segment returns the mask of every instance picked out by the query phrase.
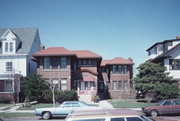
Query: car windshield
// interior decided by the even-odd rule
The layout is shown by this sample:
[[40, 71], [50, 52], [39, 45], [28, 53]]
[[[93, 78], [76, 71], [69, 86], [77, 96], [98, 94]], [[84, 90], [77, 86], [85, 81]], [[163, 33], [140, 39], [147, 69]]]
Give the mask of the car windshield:
[[162, 105], [164, 101], [165, 100], [161, 100], [160, 102], [155, 105]]

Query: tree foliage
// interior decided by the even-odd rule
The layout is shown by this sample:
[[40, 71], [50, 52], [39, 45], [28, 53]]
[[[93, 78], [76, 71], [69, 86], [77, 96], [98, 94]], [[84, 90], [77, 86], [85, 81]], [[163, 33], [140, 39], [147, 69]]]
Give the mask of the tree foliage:
[[175, 98], [179, 96], [179, 92], [178, 83], [170, 80], [173, 78], [168, 76], [168, 73], [165, 72], [166, 68], [161, 66], [159, 65], [161, 64], [157, 64], [149, 62], [146, 62], [142, 64], [138, 67], [138, 70], [139, 72], [134, 79], [135, 84], [135, 88], [137, 91], [137, 98], [140, 99], [144, 99], [147, 101], [158, 100], [171, 98]]
[[49, 83], [47, 83], [43, 78], [42, 80], [41, 75], [36, 75], [37, 74], [33, 75], [29, 75], [31, 76], [25, 78], [22, 83], [21, 86], [22, 84], [22, 89], [26, 98], [27, 98], [31, 101], [46, 102], [47, 97], [45, 96], [47, 93], [52, 95], [51, 90], [49, 88]]

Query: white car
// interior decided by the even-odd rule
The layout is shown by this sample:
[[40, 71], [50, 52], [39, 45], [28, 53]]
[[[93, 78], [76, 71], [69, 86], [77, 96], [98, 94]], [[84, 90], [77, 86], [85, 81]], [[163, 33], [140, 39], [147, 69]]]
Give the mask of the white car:
[[141, 113], [131, 110], [127, 109], [126, 109], [100, 109], [96, 110], [82, 111], [75, 111], [69, 114], [67, 117], [65, 121], [154, 121], [142, 115], [141, 114]]
[[66, 101], [64, 102], [57, 107], [45, 108], [39, 108], [35, 109], [35, 115], [40, 116], [42, 116], [43, 119], [48, 119], [52, 117], [65, 117], [70, 113], [75, 110], [82, 110], [97, 109], [102, 109], [102, 108], [95, 106], [91, 106], [85, 103], [86, 102], [78, 101]]

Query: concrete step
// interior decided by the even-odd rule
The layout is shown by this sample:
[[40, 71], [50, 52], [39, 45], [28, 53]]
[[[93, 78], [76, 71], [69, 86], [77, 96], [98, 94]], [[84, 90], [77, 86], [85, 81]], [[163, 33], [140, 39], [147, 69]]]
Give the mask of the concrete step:
[[83, 101], [87, 103], [91, 103], [91, 95], [87, 95], [83, 94], [84, 95], [79, 95], [79, 101]]

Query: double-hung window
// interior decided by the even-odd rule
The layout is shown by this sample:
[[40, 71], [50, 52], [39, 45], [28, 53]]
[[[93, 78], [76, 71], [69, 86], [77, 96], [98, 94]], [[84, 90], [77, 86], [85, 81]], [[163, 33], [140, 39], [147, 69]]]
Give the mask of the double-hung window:
[[61, 79], [61, 90], [67, 90], [67, 80], [65, 79]]
[[10, 52], [13, 52], [13, 42], [10, 42]]
[[112, 89], [115, 90], [117, 90], [117, 81], [113, 81], [112, 85]]
[[8, 42], [5, 42], [5, 52], [8, 52]]
[[12, 71], [12, 62], [6, 62], [6, 71]]

